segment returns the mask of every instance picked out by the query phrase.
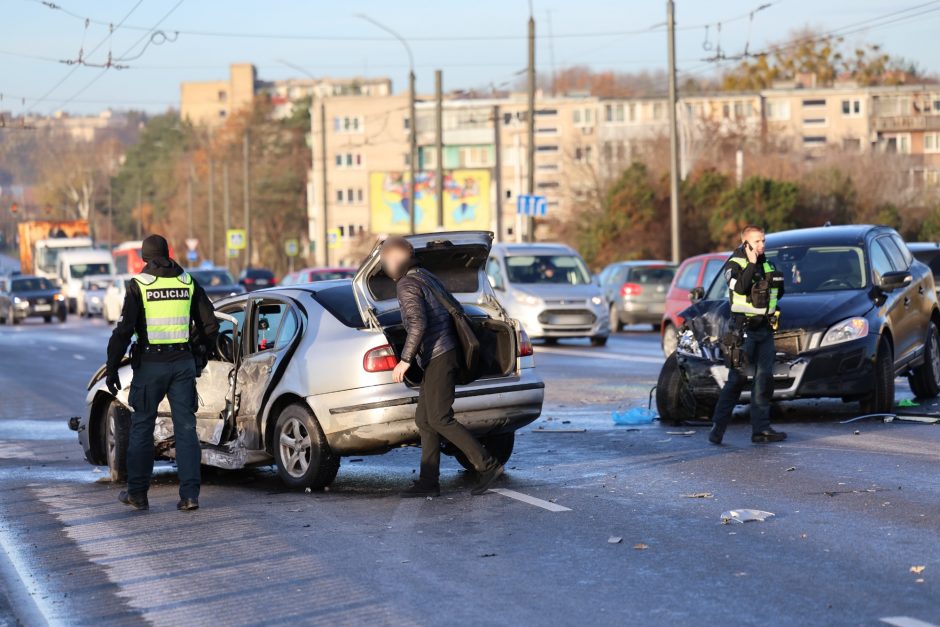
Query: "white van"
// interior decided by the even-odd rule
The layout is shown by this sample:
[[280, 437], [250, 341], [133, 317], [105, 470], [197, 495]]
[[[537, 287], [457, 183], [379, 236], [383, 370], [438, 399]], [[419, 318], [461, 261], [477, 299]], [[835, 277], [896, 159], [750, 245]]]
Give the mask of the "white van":
[[83, 280], [86, 276], [115, 274], [115, 268], [110, 252], [102, 250], [87, 249], [59, 253], [57, 264], [57, 278], [61, 281], [62, 289], [66, 296], [70, 313], [76, 313], [78, 299], [81, 293]]

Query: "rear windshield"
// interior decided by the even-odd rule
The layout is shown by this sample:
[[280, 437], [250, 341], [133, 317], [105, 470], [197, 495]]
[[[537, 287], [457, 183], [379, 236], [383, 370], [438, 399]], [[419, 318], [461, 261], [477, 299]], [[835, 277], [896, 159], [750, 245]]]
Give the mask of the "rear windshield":
[[270, 279], [274, 278], [274, 275], [272, 271], [264, 269], [249, 269], [245, 271], [244, 277], [248, 278], [263, 279], [265, 278]]
[[39, 291], [42, 290], [52, 290], [56, 288], [53, 283], [46, 278], [35, 278], [13, 280], [11, 288], [13, 292]]
[[312, 296], [315, 300], [344, 325], [353, 328], [361, 328], [365, 326], [355, 300], [352, 284], [350, 283], [315, 291]]
[[671, 283], [676, 271], [676, 267], [666, 266], [641, 266], [639, 267], [633, 267], [630, 271], [628, 281], [633, 283], [659, 285], [667, 285]]
[[227, 270], [195, 270], [188, 273], [203, 287], [212, 287], [234, 285], [234, 280]]

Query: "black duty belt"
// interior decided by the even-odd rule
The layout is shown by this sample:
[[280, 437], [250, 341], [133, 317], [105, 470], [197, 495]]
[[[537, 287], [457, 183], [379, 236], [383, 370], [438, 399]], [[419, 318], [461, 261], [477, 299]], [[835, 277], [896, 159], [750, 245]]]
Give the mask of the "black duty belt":
[[148, 345], [143, 347], [143, 354], [158, 354], [176, 352], [189, 352], [190, 348], [188, 343], [174, 343], [176, 344]]

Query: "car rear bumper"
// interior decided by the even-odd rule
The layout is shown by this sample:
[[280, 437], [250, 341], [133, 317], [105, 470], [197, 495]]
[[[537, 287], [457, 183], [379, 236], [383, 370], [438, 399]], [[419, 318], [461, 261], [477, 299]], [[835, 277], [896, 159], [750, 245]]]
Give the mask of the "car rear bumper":
[[[878, 345], [879, 335], [871, 335], [862, 339], [801, 354], [795, 357], [787, 358], [778, 354], [774, 367], [774, 400], [784, 400], [802, 398], [858, 398], [870, 393], [874, 383], [874, 361]], [[679, 358], [680, 365], [688, 375], [696, 396], [701, 398], [716, 397], [727, 379], [728, 369], [723, 365], [701, 357], [681, 354]], [[742, 400], [749, 398], [754, 368], [748, 368], [748, 381], [742, 394]]]
[[620, 321], [625, 324], [652, 323], [658, 324], [662, 321], [665, 310], [665, 301], [638, 302], [621, 298], [617, 302], [616, 307]]
[[[307, 401], [316, 416], [333, 451], [341, 455], [380, 453], [395, 447], [418, 442], [418, 433], [413, 419], [419, 391], [397, 384], [390, 384], [308, 397]], [[524, 369], [520, 376], [491, 381], [484, 380], [458, 388], [454, 405], [455, 419], [477, 435], [514, 431], [536, 420], [541, 412], [544, 395], [544, 384], [532, 369]]]

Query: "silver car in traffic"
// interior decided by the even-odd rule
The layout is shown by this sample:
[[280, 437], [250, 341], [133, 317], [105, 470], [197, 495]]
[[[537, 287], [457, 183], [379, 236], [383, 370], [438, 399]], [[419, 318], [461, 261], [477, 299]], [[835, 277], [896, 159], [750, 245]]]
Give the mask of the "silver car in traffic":
[[559, 244], [496, 244], [492, 250], [485, 270], [500, 302], [512, 318], [518, 319], [531, 337], [553, 343], [560, 338], [590, 338], [593, 345], [600, 346], [606, 344], [609, 334], [608, 309], [599, 286], [595, 283], [585, 262], [573, 248]]
[[[218, 344], [198, 381], [197, 427], [204, 465], [233, 469], [259, 464], [276, 464], [281, 479], [290, 487], [322, 488], [334, 481], [342, 456], [376, 454], [419, 441], [414, 416], [420, 370], [409, 371], [408, 383], [393, 383], [392, 372], [405, 339], [393, 282], [382, 272], [376, 248], [353, 279], [262, 290], [221, 300], [215, 304], [221, 328]], [[529, 338], [498, 304], [483, 272], [493, 237], [485, 232], [456, 232], [409, 237], [423, 266], [438, 275], [484, 329], [485, 376], [456, 390], [455, 417], [477, 435], [494, 456], [504, 463], [512, 452], [515, 431], [537, 419], [542, 409], [544, 386], [535, 369]], [[129, 427], [128, 391], [132, 376], [129, 363], [119, 369], [123, 388], [113, 397], [105, 387], [103, 366], [88, 385], [87, 414], [71, 421], [90, 464], [108, 465], [113, 479], [122, 480], [126, 473], [125, 453]], [[155, 437], [157, 459], [175, 457], [169, 408], [165, 399], [160, 406]], [[469, 462], [448, 446], [443, 449], [469, 468]]]

